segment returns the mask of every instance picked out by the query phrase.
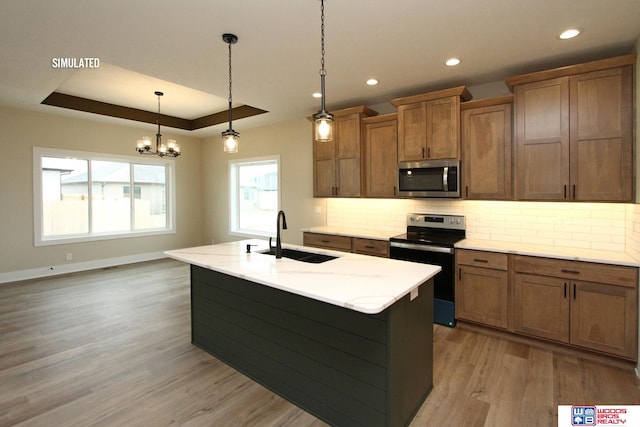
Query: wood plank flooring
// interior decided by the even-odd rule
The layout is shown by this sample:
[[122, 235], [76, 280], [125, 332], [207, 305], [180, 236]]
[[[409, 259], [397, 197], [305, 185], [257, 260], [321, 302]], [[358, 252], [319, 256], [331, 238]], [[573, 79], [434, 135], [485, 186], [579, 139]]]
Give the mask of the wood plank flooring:
[[[45, 279], [0, 285], [0, 426], [321, 426], [326, 424], [267, 390], [190, 343], [189, 267], [173, 260], [157, 261]], [[543, 349], [462, 328], [448, 328], [434, 325], [434, 388], [410, 426], [556, 426], [557, 404], [640, 404], [640, 383], [630, 368], [613, 367], [569, 353]]]

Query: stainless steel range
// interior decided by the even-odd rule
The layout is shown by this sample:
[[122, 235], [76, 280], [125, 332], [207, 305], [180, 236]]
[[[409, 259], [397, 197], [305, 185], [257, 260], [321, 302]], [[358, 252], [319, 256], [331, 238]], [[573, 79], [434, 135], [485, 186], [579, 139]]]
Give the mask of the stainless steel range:
[[455, 243], [465, 238], [465, 216], [414, 213], [407, 215], [407, 233], [390, 238], [390, 258], [442, 266], [442, 271], [434, 277], [434, 322], [451, 327], [455, 327], [455, 256], [454, 247]]

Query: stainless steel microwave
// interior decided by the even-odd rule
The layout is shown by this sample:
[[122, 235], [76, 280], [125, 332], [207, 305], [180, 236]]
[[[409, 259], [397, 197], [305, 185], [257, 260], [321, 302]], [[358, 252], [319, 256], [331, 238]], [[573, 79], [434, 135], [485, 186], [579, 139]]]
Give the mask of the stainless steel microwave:
[[461, 197], [460, 188], [460, 161], [456, 159], [447, 159], [445, 160], [421, 161], [413, 161], [399, 162], [398, 167], [398, 196], [413, 197], [436, 198], [457, 198]]

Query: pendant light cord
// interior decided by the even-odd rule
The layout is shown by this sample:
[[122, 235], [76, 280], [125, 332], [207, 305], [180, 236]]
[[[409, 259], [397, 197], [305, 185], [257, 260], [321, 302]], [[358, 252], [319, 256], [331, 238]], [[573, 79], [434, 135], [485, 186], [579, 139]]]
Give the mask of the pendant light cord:
[[324, 20], [324, 0], [321, 0], [321, 68], [320, 72], [321, 80], [321, 112], [326, 114], [325, 93], [325, 78], [326, 74], [325, 65], [325, 40], [324, 31], [325, 27]]
[[228, 100], [229, 106], [228, 110], [229, 114], [229, 129], [231, 129], [232, 117], [232, 69], [231, 48], [231, 42], [228, 43], [229, 55], [229, 96]]
[[160, 147], [161, 142], [160, 123], [160, 98], [161, 96], [157, 91], [156, 94], [158, 98], [158, 111], [156, 121], [157, 126], [156, 145], [156, 151], [158, 151]]
[[326, 74], [325, 67], [325, 40], [324, 31], [325, 27], [324, 20], [324, 0], [322, 0], [321, 3], [321, 75], [322, 75]]

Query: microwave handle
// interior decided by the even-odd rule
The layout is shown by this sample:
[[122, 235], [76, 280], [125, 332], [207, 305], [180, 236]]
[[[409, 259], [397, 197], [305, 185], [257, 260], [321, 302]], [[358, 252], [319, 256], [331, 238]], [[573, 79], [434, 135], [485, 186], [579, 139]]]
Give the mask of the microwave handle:
[[448, 168], [449, 167], [445, 166], [443, 172], [443, 178], [442, 182], [443, 186], [443, 191], [448, 191]]

